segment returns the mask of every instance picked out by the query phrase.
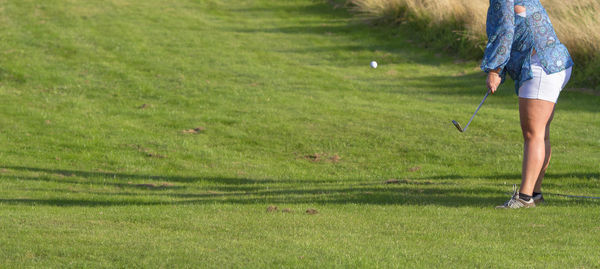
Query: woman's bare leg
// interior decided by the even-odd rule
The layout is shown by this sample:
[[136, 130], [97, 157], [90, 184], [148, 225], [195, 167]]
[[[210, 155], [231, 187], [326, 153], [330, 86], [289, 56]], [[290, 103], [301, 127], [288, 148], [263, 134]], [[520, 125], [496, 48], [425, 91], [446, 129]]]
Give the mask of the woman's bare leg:
[[541, 184], [540, 175], [542, 178], [550, 158], [550, 144], [547, 142], [549, 126], [552, 119], [555, 104], [547, 101], [534, 99], [519, 98], [519, 108], [521, 125], [524, 141], [524, 150], [522, 170], [522, 180], [520, 189], [520, 193], [531, 195], [536, 187], [536, 183], [539, 181], [541, 191]]
[[540, 172], [538, 177], [534, 188], [534, 192], [541, 193], [541, 188], [543, 179], [551, 158], [551, 146], [549, 138], [550, 132], [550, 125], [553, 119], [554, 113], [554, 109], [546, 126], [544, 141], [545, 143], [545, 156], [544, 161], [541, 172]]

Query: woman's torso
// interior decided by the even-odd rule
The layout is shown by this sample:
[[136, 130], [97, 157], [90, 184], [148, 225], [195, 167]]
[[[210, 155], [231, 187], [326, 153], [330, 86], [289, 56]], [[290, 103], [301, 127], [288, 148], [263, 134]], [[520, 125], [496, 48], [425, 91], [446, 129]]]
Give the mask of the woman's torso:
[[[507, 68], [509, 73], [517, 83], [517, 91], [521, 81], [522, 82], [532, 78], [529, 66], [531, 55], [537, 53], [543, 68], [549, 74], [558, 72], [572, 66], [573, 63], [567, 49], [559, 40], [544, 8], [538, 0], [515, 0], [513, 5], [523, 7], [526, 12], [519, 14], [515, 14], [515, 28], [510, 58]], [[522, 11], [522, 8], [515, 9]]]

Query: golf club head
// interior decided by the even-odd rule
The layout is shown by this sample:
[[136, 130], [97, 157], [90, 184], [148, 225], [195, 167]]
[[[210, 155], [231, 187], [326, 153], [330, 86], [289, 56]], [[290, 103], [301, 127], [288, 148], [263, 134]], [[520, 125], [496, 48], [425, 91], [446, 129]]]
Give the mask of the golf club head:
[[464, 131], [458, 122], [454, 120], [452, 120], [452, 122], [457, 129], [461, 132], [465, 132]]

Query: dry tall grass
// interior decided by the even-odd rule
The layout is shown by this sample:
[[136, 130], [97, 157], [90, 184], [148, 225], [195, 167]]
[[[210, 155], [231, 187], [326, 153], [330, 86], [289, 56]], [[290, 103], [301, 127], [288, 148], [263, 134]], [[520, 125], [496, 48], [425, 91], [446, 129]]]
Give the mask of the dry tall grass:
[[[415, 20], [425, 21], [432, 26], [440, 26], [451, 23], [460, 25], [463, 35], [475, 46], [482, 48], [481, 43], [486, 41], [485, 30], [485, 22], [489, 0], [348, 0], [355, 10], [367, 18], [381, 20], [393, 20], [397, 22]], [[567, 46], [577, 62], [586, 64], [599, 61], [600, 53], [600, 0], [541, 0], [549, 14], [561, 41]]]

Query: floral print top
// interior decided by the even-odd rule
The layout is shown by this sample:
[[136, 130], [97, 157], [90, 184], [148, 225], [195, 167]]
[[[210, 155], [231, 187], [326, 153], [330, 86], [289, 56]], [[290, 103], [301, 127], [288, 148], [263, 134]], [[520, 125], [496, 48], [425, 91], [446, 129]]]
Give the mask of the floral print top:
[[[500, 68], [500, 73], [503, 82], [507, 72], [515, 82], [515, 89], [517, 93], [522, 83], [533, 78], [530, 68], [530, 61], [534, 48], [544, 69], [549, 75], [569, 68], [574, 64], [566, 47], [559, 41], [545, 9], [538, 0], [491, 0], [487, 15], [487, 24], [486, 28], [488, 40], [481, 66], [482, 70], [486, 72]], [[525, 12], [515, 14], [515, 6], [525, 7]]]

